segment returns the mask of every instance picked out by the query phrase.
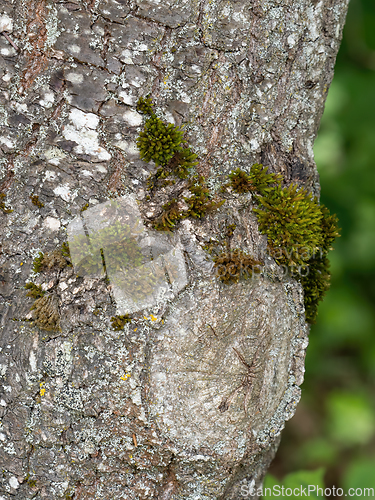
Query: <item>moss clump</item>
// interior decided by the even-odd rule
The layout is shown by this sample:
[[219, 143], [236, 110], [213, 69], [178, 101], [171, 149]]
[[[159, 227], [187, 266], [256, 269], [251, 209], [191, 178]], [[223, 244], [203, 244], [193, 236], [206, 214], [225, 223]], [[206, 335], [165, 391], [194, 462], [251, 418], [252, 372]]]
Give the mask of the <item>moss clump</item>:
[[41, 252], [39, 252], [39, 255], [34, 259], [32, 268], [34, 273], [39, 273], [42, 269], [43, 268], [43, 264], [44, 254]]
[[[257, 205], [253, 210], [257, 217], [260, 232], [267, 235], [269, 249], [276, 262], [289, 268], [297, 267], [300, 272], [298, 279], [304, 288], [304, 297], [306, 316], [306, 321], [314, 324], [317, 313], [318, 304], [322, 299], [329, 287], [330, 280], [329, 265], [327, 254], [332, 247], [332, 243], [339, 234], [337, 226], [337, 217], [330, 214], [329, 210], [323, 205], [306, 190], [295, 184], [284, 187], [281, 183], [281, 175], [268, 174], [266, 168], [259, 164], [254, 164], [249, 175], [238, 169], [229, 175], [229, 184], [235, 192], [242, 193], [252, 191]], [[224, 273], [225, 279], [229, 277]]]
[[123, 330], [126, 323], [130, 323], [132, 320], [128, 313], [127, 315], [121, 315], [113, 316], [111, 319], [112, 328], [116, 331], [118, 331]]
[[67, 259], [71, 259], [69, 245], [67, 242], [64, 242], [62, 245], [61, 250], [61, 254]]
[[30, 198], [33, 204], [39, 208], [45, 207], [44, 206], [44, 205], [39, 199], [38, 195], [31, 195]]
[[299, 279], [304, 289], [304, 295], [305, 313], [306, 321], [312, 324], [316, 322], [316, 318], [318, 310], [318, 304], [323, 298], [330, 285], [330, 279], [329, 262], [328, 257], [324, 256], [311, 259], [308, 264], [307, 273]]
[[39, 252], [39, 256], [34, 259], [33, 264], [33, 268], [34, 273], [38, 273], [45, 270], [50, 270], [53, 268], [63, 269], [66, 267], [72, 265], [65, 259], [70, 258], [69, 247], [67, 243], [64, 243], [61, 249], [57, 249], [50, 253], [43, 254], [42, 252]]
[[174, 197], [162, 206], [163, 212], [153, 223], [153, 227], [158, 230], [170, 230], [181, 220], [190, 217], [198, 219], [204, 217], [206, 213], [221, 206], [225, 201], [218, 202], [211, 199], [209, 190], [203, 177], [192, 173], [194, 168], [198, 164], [197, 157], [187, 145], [183, 137], [183, 130], [171, 124], [166, 124], [155, 115], [150, 98], [139, 98], [137, 105], [137, 110], [150, 116], [137, 140], [137, 144], [142, 159], [146, 161], [153, 160], [159, 167], [155, 175], [149, 177], [147, 185], [149, 192], [157, 188], [176, 184], [176, 178], [187, 181], [186, 189], [190, 190], [190, 195], [181, 200], [185, 202], [187, 209]]
[[14, 211], [10, 208], [5, 205], [5, 200], [6, 196], [4, 193], [0, 193], [0, 209], [4, 214], [8, 214]]
[[38, 327], [48, 331], [56, 331], [60, 330], [60, 317], [58, 307], [58, 298], [50, 294], [41, 297], [36, 300], [33, 305], [31, 309], [33, 311], [34, 321]]
[[147, 162], [153, 160], [157, 166], [164, 165], [178, 152], [183, 151], [182, 144], [187, 142], [183, 140], [183, 131], [177, 127], [171, 124], [166, 124], [160, 119], [153, 114], [146, 122], [143, 130], [139, 135], [137, 142], [137, 146], [140, 152], [141, 159]]
[[209, 190], [205, 183], [205, 180], [203, 176], [195, 176], [189, 188], [191, 195], [190, 197], [185, 197], [184, 199], [188, 206], [188, 210], [187, 215], [197, 219], [203, 218], [206, 214], [208, 212], [216, 209], [223, 205], [224, 200], [219, 201], [215, 201], [211, 200]]
[[86, 211], [89, 207], [89, 203], [87, 203], [81, 207], [80, 212]]
[[232, 251], [225, 251], [218, 256], [214, 257], [214, 266], [218, 277], [224, 284], [236, 283], [241, 279], [247, 279], [251, 278], [254, 272], [259, 272], [259, 268], [262, 264], [238, 248]]
[[308, 259], [318, 251], [323, 246], [323, 239], [321, 222], [323, 215], [316, 198], [314, 198], [304, 189], [292, 184], [287, 187], [283, 187], [279, 184], [266, 195], [257, 198], [261, 208], [252, 209], [257, 216], [260, 233], [268, 235], [268, 244], [272, 254], [279, 264], [306, 266]]
[[162, 207], [163, 211], [161, 215], [153, 222], [153, 227], [157, 230], [169, 230], [173, 228], [177, 222], [183, 219], [187, 216], [180, 208], [177, 200], [178, 199], [174, 198], [171, 200]]
[[254, 164], [251, 168], [250, 174], [247, 173], [239, 168], [229, 174], [230, 182], [223, 187], [230, 186], [233, 190], [233, 191], [240, 194], [248, 192], [256, 192], [262, 195], [267, 195], [272, 189], [272, 185], [282, 180], [282, 176], [279, 174], [272, 174], [267, 173], [269, 167], [265, 167], [261, 164]]
[[152, 100], [151, 98], [147, 97], [146, 98], [140, 97], [137, 103], [136, 107], [137, 111], [144, 114], [153, 115], [154, 113], [153, 109]]
[[29, 290], [26, 294], [26, 296], [36, 299], [37, 299], [44, 296], [46, 294], [45, 293], [40, 285], [37, 285], [31, 282], [28, 283], [27, 282], [24, 288], [28, 290]]

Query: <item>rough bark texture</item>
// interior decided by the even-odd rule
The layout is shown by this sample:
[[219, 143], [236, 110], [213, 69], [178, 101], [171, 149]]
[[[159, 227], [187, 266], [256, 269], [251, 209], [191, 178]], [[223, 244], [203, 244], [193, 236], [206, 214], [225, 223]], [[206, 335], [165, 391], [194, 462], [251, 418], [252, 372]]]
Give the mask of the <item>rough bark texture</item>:
[[[86, 204], [93, 206], [117, 195], [139, 200], [142, 213], [156, 214], [165, 200], [167, 190], [147, 201], [146, 180], [154, 165], [140, 161], [135, 142], [144, 118], [134, 110], [138, 98], [151, 92], [158, 114], [167, 121], [185, 125], [186, 137], [199, 158], [198, 171], [205, 175], [213, 192], [221, 186], [230, 170], [260, 162], [283, 174], [286, 181], [299, 182], [319, 194], [319, 181], [311, 150], [332, 76], [348, 0], [251, 0], [247, 1], [145, 0], [0, 1], [0, 114], [0, 190], [11, 213], [0, 212], [2, 237], [1, 276], [1, 322], [2, 334], [0, 372], [2, 378], [0, 451], [2, 470], [0, 498], [34, 499], [241, 499], [241, 484], [259, 485], [276, 450], [284, 422], [292, 416], [300, 396], [308, 329], [304, 320], [302, 288], [294, 279], [282, 276], [270, 258], [258, 279], [226, 286], [216, 280], [209, 257], [200, 244], [223, 234], [227, 225], [237, 224], [230, 244], [259, 258], [266, 250], [266, 237], [259, 235], [255, 218], [251, 213], [251, 196], [234, 196], [202, 222], [186, 220], [176, 230], [185, 251], [188, 285], [172, 300], [140, 314], [119, 333], [111, 328], [110, 319], [117, 310], [106, 279], [77, 277], [72, 268], [53, 268], [34, 276], [31, 265], [38, 252], [51, 252], [67, 240], [66, 227]], [[37, 327], [29, 310], [33, 302], [23, 288], [28, 280], [43, 285], [59, 314], [61, 331], [49, 332]], [[246, 368], [238, 353], [248, 362], [257, 359], [257, 370], [247, 399]], [[34, 205], [29, 196], [37, 194], [44, 207]], [[218, 409], [232, 395], [227, 411]]]

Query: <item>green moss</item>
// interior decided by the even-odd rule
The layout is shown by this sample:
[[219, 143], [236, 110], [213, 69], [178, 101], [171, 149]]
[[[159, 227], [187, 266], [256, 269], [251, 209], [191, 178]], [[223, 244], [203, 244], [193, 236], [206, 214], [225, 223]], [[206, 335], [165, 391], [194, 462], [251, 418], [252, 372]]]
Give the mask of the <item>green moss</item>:
[[36, 300], [33, 305], [31, 309], [33, 313], [34, 320], [37, 326], [45, 330], [50, 331], [60, 331], [60, 317], [58, 309], [58, 298], [50, 294], [41, 297]]
[[38, 195], [31, 195], [30, 198], [33, 204], [39, 208], [45, 207], [44, 206], [44, 205], [39, 199]]
[[210, 198], [210, 193], [208, 187], [206, 186], [204, 177], [196, 175], [193, 179], [189, 187], [189, 190], [192, 196], [184, 198], [188, 206], [188, 216], [198, 219], [203, 218], [206, 214], [206, 213], [216, 209], [223, 205], [225, 200], [215, 201]]
[[70, 257], [69, 247], [67, 243], [63, 243], [62, 247], [61, 249], [57, 249], [52, 252], [44, 254], [40, 251], [38, 256], [34, 259], [32, 268], [35, 274], [45, 270], [50, 270], [53, 268], [63, 269], [67, 266], [71, 266], [71, 263], [66, 260]]
[[241, 250], [235, 249], [236, 250], [223, 252], [218, 256], [214, 257], [214, 266], [218, 277], [224, 284], [236, 283], [241, 279], [250, 279], [255, 271], [259, 273], [260, 269], [261, 263]]
[[317, 200], [310, 195], [306, 190], [294, 184], [284, 188], [279, 184], [266, 194], [268, 195], [256, 197], [261, 207], [252, 210], [257, 215], [259, 230], [262, 234], [267, 234], [269, 247], [274, 258], [280, 264], [305, 266], [309, 258], [322, 248], [324, 240], [323, 239], [321, 222], [323, 215]]
[[140, 97], [137, 103], [136, 107], [137, 111], [141, 113], [150, 115], [154, 115], [153, 109], [152, 100], [151, 98], [147, 97], [146, 98]]
[[[330, 280], [329, 263], [326, 256], [339, 232], [337, 226], [337, 217], [330, 214], [329, 210], [323, 205], [306, 190], [295, 184], [286, 187], [281, 184], [281, 175], [268, 174], [266, 168], [259, 164], [254, 164], [248, 174], [239, 169], [229, 175], [229, 184], [236, 193], [253, 192], [255, 201], [258, 205], [253, 210], [257, 217], [260, 232], [267, 235], [269, 251], [277, 263], [290, 269], [299, 268], [298, 279], [303, 286], [306, 317], [306, 321], [311, 323], [315, 322], [318, 304], [322, 299], [329, 287]], [[224, 282], [230, 281], [228, 274], [224, 274]]]
[[32, 268], [34, 273], [39, 273], [42, 269], [43, 268], [43, 264], [44, 254], [41, 252], [39, 252], [39, 255], [34, 259]]
[[[140, 134], [137, 140], [137, 144], [142, 159], [146, 161], [153, 160], [159, 167], [155, 175], [150, 175], [146, 185], [149, 191], [175, 184], [177, 179], [186, 180], [186, 188], [191, 193], [182, 200], [172, 197], [162, 208], [163, 212], [153, 223], [153, 227], [158, 230], [171, 230], [179, 221], [189, 217], [199, 219], [204, 217], [207, 212], [218, 208], [225, 202], [211, 199], [210, 193], [203, 177], [194, 173], [194, 167], [198, 164], [197, 157], [187, 145], [183, 137], [183, 131], [172, 124], [166, 124], [156, 116], [152, 109], [152, 102], [150, 98], [145, 99], [140, 98], [137, 105], [137, 110], [151, 116], [146, 122], [144, 129]], [[180, 201], [185, 201], [187, 209], [181, 207]]]
[[271, 186], [282, 180], [282, 176], [279, 174], [271, 174], [267, 173], [269, 167], [265, 167], [261, 164], [254, 164], [251, 169], [249, 174], [239, 168], [229, 174], [229, 183], [224, 186], [230, 186], [233, 190], [235, 192], [240, 194], [248, 192], [256, 192], [262, 195], [266, 195], [271, 192], [272, 188]]
[[29, 290], [26, 294], [26, 296], [31, 297], [35, 299], [42, 297], [45, 293], [40, 285], [37, 285], [31, 282], [28, 283], [27, 282], [24, 288], [27, 290]]
[[153, 222], [153, 227], [157, 230], [169, 230], [173, 228], [177, 222], [187, 217], [187, 214], [181, 211], [179, 207], [177, 199], [175, 197], [171, 200], [162, 207], [163, 211], [161, 215]]
[[186, 142], [183, 138], [183, 131], [177, 127], [171, 124], [166, 124], [154, 114], [153, 116], [146, 121], [143, 131], [139, 134], [137, 141], [137, 146], [140, 152], [141, 159], [147, 162], [153, 160], [157, 166], [166, 164], [178, 152], [183, 151], [182, 144]]
[[305, 315], [307, 323], [315, 323], [318, 310], [318, 304], [323, 298], [330, 285], [329, 259], [324, 255], [322, 258], [319, 257], [311, 259], [308, 264], [308, 268], [304, 271], [308, 273], [299, 279], [303, 287], [304, 291]]
[[89, 203], [87, 203], [81, 207], [80, 212], [86, 211], [89, 207]]
[[5, 205], [5, 200], [6, 196], [4, 193], [0, 193], [0, 209], [4, 214], [8, 214], [14, 211], [10, 208]]
[[128, 313], [127, 315], [121, 315], [113, 316], [111, 319], [112, 328], [116, 331], [118, 331], [123, 330], [126, 323], [130, 323], [132, 320]]
[[64, 242], [62, 245], [61, 249], [61, 253], [65, 258], [70, 259], [71, 259], [69, 245], [67, 242]]

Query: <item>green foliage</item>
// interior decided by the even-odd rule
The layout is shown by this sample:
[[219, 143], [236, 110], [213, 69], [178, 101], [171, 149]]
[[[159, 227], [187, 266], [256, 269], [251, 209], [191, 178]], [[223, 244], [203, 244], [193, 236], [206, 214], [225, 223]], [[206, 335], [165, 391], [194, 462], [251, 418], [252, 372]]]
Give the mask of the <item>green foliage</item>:
[[140, 132], [139, 136], [136, 142], [142, 159], [147, 162], [153, 160], [157, 166], [166, 164], [177, 152], [181, 152], [183, 150], [182, 145], [185, 141], [183, 139], [183, 131], [177, 127], [171, 124], [166, 124], [155, 115], [154, 115], [145, 122], [144, 130]]
[[126, 323], [130, 323], [132, 320], [128, 313], [127, 315], [121, 315], [113, 316], [111, 319], [112, 328], [116, 331], [118, 331], [123, 330]]
[[86, 211], [89, 207], [89, 203], [86, 203], [85, 206], [84, 204], [80, 210], [80, 212]]
[[5, 201], [4, 201], [6, 197], [5, 193], [0, 193], [0, 209], [4, 214], [8, 214], [14, 211], [10, 208], [5, 205]]
[[44, 204], [39, 200], [39, 196], [37, 195], [31, 195], [30, 198], [33, 204], [39, 208], [45, 207], [44, 206]]
[[144, 98], [140, 97], [137, 103], [136, 110], [141, 113], [150, 115], [154, 115], [152, 104], [152, 99], [148, 97]]
[[42, 289], [41, 285], [37, 285], [31, 282], [28, 283], [27, 282], [24, 288], [28, 290], [29, 290], [26, 294], [26, 296], [31, 297], [35, 299], [42, 297], [45, 293]]
[[235, 250], [222, 252], [221, 254], [213, 258], [217, 276], [224, 284], [236, 283], [241, 279], [247, 279], [251, 278], [254, 272], [259, 272], [259, 267], [261, 263], [241, 250], [236, 248]]
[[[263, 499], [282, 498], [286, 497], [292, 499], [299, 499], [304, 496], [309, 492], [309, 498], [315, 499], [324, 498], [324, 491], [325, 487], [324, 482], [324, 477], [325, 469], [321, 468], [316, 470], [303, 470], [287, 474], [281, 482], [270, 474], [267, 474], [264, 480], [263, 487]], [[308, 489], [310, 485], [310, 491]], [[305, 495], [303, 493], [305, 490]]]

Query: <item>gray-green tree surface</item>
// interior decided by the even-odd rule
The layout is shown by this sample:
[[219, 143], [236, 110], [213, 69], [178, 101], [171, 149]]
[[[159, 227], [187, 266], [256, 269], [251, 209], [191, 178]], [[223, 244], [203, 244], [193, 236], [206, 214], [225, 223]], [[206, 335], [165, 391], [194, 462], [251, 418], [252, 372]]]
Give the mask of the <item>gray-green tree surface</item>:
[[[202, 0], [86, 0], [0, 0], [0, 173], [2, 254], [0, 271], [1, 331], [0, 373], [2, 377], [0, 448], [2, 473], [0, 499], [190, 499], [239, 499], [242, 485], [259, 486], [276, 451], [285, 420], [291, 418], [299, 401], [308, 336], [301, 286], [291, 277], [283, 276], [270, 257], [259, 279], [224, 285], [216, 279], [209, 255], [201, 247], [211, 239], [222, 238], [226, 227], [236, 225], [230, 244], [258, 258], [265, 253], [267, 238], [259, 233], [251, 207], [251, 195], [232, 195], [224, 205], [201, 220], [185, 219], [174, 231], [183, 248], [188, 281], [185, 287], [157, 308], [140, 313], [120, 331], [112, 329], [110, 318], [117, 313], [112, 287], [104, 277], [78, 277], [72, 267], [59, 268], [58, 264], [34, 274], [32, 265], [39, 252], [53, 252], [67, 241], [67, 225], [86, 208], [120, 196], [136, 199], [145, 218], [157, 215], [174, 186], [168, 186], [149, 202], [146, 182], [155, 165], [141, 160], [135, 143], [145, 118], [136, 111], [137, 98], [151, 94], [157, 114], [167, 122], [184, 125], [185, 136], [199, 160], [196, 170], [205, 176], [212, 193], [216, 193], [234, 168], [248, 170], [255, 161], [268, 166], [271, 172], [281, 173], [287, 183], [296, 182], [319, 195], [319, 181], [312, 148], [330, 84], [349, 0]], [[51, 331], [38, 327], [24, 286], [29, 281], [41, 286], [59, 320], [59, 330]], [[247, 366], [253, 361], [257, 368], [249, 375]], [[29, 196], [38, 196], [38, 207]]]

